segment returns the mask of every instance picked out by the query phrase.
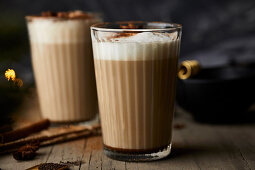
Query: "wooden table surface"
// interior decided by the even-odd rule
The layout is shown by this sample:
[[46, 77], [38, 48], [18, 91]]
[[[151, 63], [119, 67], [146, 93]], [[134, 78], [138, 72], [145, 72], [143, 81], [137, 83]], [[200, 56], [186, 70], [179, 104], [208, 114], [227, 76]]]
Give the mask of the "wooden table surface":
[[[103, 154], [102, 147], [102, 140], [101, 136], [90, 137], [69, 142], [41, 148], [40, 149], [36, 158], [31, 161], [25, 161], [19, 162], [13, 159], [11, 154], [5, 155], [0, 155], [0, 169], [25, 169], [41, 163], [57, 163], [71, 161], [78, 161], [78, 165], [70, 168], [73, 169], [107, 169], [105, 170], [114, 169], [139, 169], [143, 170], [154, 169], [161, 170], [170, 169], [177, 170], [181, 169], [186, 170], [223, 169], [250, 170], [255, 169], [255, 124], [235, 125], [216, 125], [200, 124], [193, 121], [189, 114], [178, 110], [175, 119], [175, 123], [185, 124], [185, 127], [181, 129], [174, 129], [173, 142], [173, 147], [170, 156], [162, 160], [150, 162], [142, 162], [138, 163], [134, 162], [123, 162], [110, 159]], [[26, 123], [40, 119], [38, 105], [38, 101], [33, 99], [37, 96], [29, 96], [29, 99], [19, 111], [19, 122]]]

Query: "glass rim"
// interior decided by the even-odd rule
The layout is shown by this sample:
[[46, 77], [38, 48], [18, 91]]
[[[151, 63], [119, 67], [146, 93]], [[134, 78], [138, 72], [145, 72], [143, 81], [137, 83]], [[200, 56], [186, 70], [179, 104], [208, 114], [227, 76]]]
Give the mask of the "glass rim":
[[[153, 21], [149, 22], [145, 21], [123, 21], [119, 22], [102, 22], [94, 24], [90, 27], [91, 29], [92, 30], [106, 32], [150, 32], [167, 31], [179, 31], [182, 29], [182, 25], [180, 24], [168, 22], [163, 22]], [[110, 26], [114, 25], [127, 24], [145, 24], [153, 26], [159, 25], [157, 26], [166, 26], [163, 28], [130, 28], [132, 29], [126, 28], [111, 28]]]

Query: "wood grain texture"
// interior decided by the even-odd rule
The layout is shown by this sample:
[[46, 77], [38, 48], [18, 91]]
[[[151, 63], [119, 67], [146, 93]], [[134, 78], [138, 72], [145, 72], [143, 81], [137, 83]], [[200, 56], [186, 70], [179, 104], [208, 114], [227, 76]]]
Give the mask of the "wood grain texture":
[[185, 120], [186, 128], [179, 130], [174, 130], [173, 143], [173, 148], [170, 156], [162, 160], [142, 163], [130, 162], [123, 162], [110, 159], [103, 154], [102, 147], [102, 141], [100, 136], [87, 138], [47, 147], [42, 148], [39, 150], [39, 154], [34, 161], [19, 162], [13, 159], [11, 155], [0, 155], [0, 168], [5, 169], [23, 169], [45, 162], [55, 162], [55, 163], [71, 161], [79, 161], [81, 165], [70, 167], [75, 170], [82, 169], [106, 169], [119, 169], [136, 170], [155, 169], [159, 170], [168, 169], [187, 169], [191, 170], [204, 169], [238, 169], [250, 170], [255, 169], [255, 142], [254, 125], [238, 126], [218, 126], [202, 125], [191, 122]]
[[49, 146], [49, 147], [42, 148], [38, 151], [38, 155], [34, 160], [30, 161], [24, 161], [26, 162], [20, 161], [16, 161], [12, 156], [12, 154], [4, 155], [0, 155], [0, 168], [4, 170], [23, 170], [39, 164], [47, 161], [50, 156], [51, 155], [53, 146]]
[[[173, 144], [171, 154], [166, 159], [150, 162], [124, 162], [113, 160], [105, 156], [103, 152], [102, 141], [101, 136], [95, 136], [46, 147], [40, 148], [37, 156], [34, 160], [30, 161], [19, 162], [13, 159], [11, 154], [5, 155], [0, 155], [0, 169], [13, 169], [22, 170], [44, 162], [52, 162], [56, 163], [65, 162], [78, 162], [78, 166], [72, 166], [71, 169], [78, 170], [96, 170], [100, 169], [107, 170], [151, 170], [149, 169], [163, 170], [167, 169], [172, 170], [202, 170], [206, 169], [225, 170], [255, 170], [255, 124], [235, 125], [216, 125], [200, 124], [193, 121], [187, 113], [180, 112], [175, 119], [175, 123], [185, 124], [184, 129], [174, 129], [173, 138]], [[30, 110], [28, 113], [36, 113]]]

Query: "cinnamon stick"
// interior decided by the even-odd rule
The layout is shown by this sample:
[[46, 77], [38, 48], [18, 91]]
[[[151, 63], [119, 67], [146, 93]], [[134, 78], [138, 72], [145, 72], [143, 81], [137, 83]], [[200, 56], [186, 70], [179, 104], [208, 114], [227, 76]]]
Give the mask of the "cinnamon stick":
[[100, 132], [101, 126], [98, 124], [97, 124], [90, 126], [91, 125], [80, 126], [60, 127], [49, 128], [48, 130], [44, 131], [39, 134], [37, 134], [21, 139], [11, 142], [3, 144], [0, 144], [0, 155], [6, 153], [12, 152], [16, 150], [20, 147], [27, 144], [28, 143], [32, 143], [35, 141], [40, 143], [40, 146], [46, 146], [58, 143], [60, 143], [76, 139], [87, 136], [94, 135], [98, 135]]
[[50, 121], [47, 119], [43, 119], [43, 120], [36, 122], [32, 124], [15, 130], [1, 134], [0, 135], [0, 143], [5, 143], [13, 141], [29, 136], [29, 135], [43, 130], [43, 129], [47, 129], [50, 125]]

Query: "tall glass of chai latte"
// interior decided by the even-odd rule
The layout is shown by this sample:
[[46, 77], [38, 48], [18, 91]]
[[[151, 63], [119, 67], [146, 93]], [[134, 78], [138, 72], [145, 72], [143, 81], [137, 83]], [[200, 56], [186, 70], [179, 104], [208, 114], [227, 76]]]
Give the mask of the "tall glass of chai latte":
[[100, 115], [102, 127], [104, 150], [105, 154], [111, 158], [126, 161], [147, 161], [159, 159], [165, 157], [170, 153], [171, 147], [173, 112], [174, 114], [175, 90], [177, 67], [177, 63], [179, 54], [181, 38], [181, 25], [177, 24], [158, 22], [121, 22], [117, 23], [104, 23], [96, 24], [91, 27], [91, 33], [93, 48], [94, 60]]
[[79, 122], [91, 119], [97, 114], [97, 97], [95, 77], [90, 32], [90, 26], [102, 20], [97, 14], [87, 13], [80, 11], [71, 11], [69, 12], [60, 12], [56, 13], [50, 12], [43, 12], [42, 15], [26, 16], [27, 21], [32, 57], [32, 62], [35, 78], [41, 111], [43, 117], [48, 118], [52, 121], [57, 122]]

